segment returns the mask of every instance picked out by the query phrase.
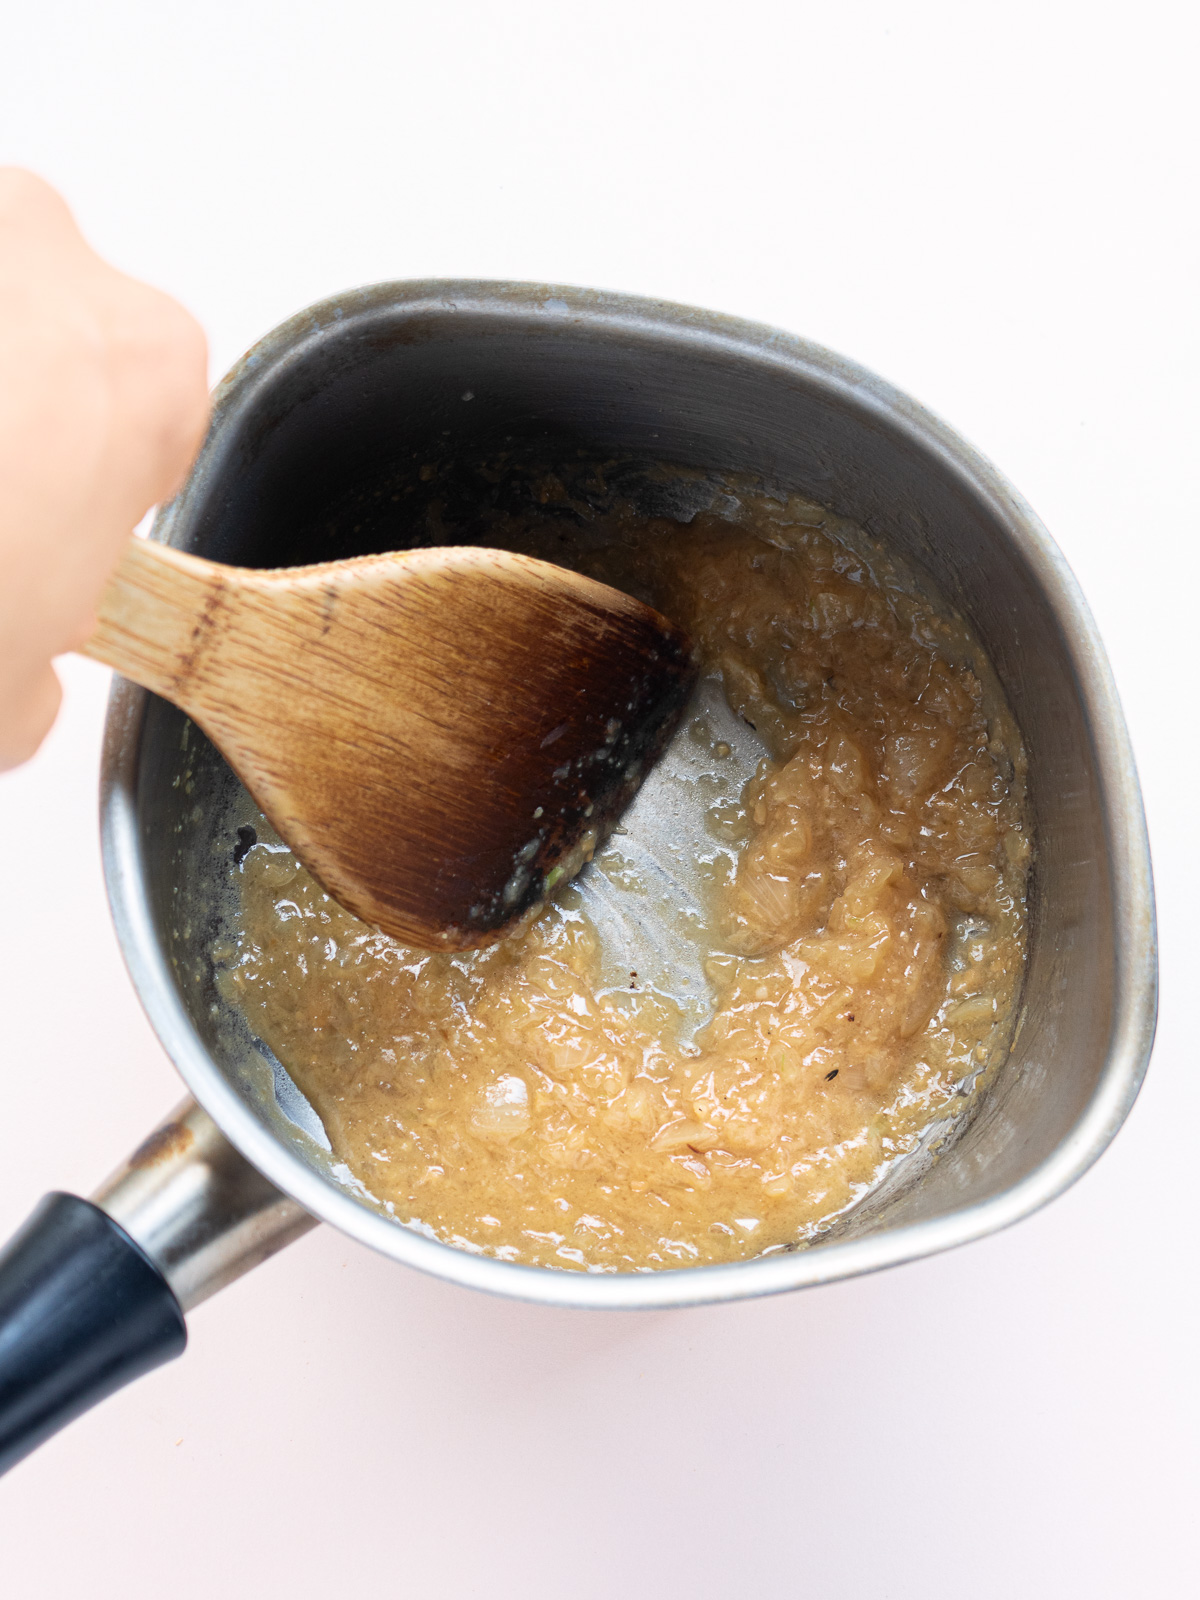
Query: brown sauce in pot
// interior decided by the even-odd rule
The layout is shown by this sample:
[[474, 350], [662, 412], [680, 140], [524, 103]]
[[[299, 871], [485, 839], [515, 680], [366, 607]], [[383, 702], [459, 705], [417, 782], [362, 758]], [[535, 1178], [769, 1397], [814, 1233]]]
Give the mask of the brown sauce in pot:
[[[1008, 1050], [1023, 965], [1028, 837], [1021, 740], [971, 632], [853, 527], [806, 503], [734, 493], [686, 525], [614, 510], [564, 545], [561, 526], [512, 521], [492, 541], [570, 564], [645, 598], [692, 633], [711, 692], [755, 731], [769, 752], [745, 786], [721, 781], [731, 753], [698, 709], [684, 733], [704, 752], [695, 797], [695, 853], [705, 885], [701, 915], [688, 911], [683, 931], [701, 953], [707, 1020], [693, 1029], [663, 987], [612, 978], [612, 959], [581, 887], [572, 887], [522, 935], [459, 957], [410, 949], [363, 925], [327, 898], [265, 827], [239, 866], [243, 925], [223, 986], [317, 1110], [338, 1159], [397, 1219], [460, 1247], [523, 1263], [615, 1271], [723, 1262], [803, 1244], [844, 1211]], [[623, 894], [646, 896], [653, 887], [616, 835], [595, 864]]]

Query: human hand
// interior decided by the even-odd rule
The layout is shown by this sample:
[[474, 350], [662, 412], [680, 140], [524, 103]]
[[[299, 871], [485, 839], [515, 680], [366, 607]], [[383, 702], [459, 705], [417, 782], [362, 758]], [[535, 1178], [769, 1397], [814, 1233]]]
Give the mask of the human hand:
[[150, 507], [175, 493], [203, 436], [208, 410], [204, 332], [186, 310], [166, 295], [125, 276], [100, 259], [83, 240], [63, 200], [43, 181], [18, 169], [0, 168], [0, 771], [33, 754], [53, 722], [62, 695], [51, 658], [82, 643], [93, 629], [95, 604], [134, 527]]

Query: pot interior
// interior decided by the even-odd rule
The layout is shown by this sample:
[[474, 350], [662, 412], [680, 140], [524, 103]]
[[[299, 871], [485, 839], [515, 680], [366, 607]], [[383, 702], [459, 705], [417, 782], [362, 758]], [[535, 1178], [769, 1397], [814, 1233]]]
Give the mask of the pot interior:
[[[888, 1180], [812, 1249], [830, 1251], [845, 1237], [894, 1229], [983, 1202], [1012, 1188], [1060, 1149], [1084, 1116], [1104, 1072], [1114, 1017], [1114, 885], [1094, 736], [1076, 668], [1079, 645], [1054, 584], [1053, 560], [997, 484], [965, 468], [952, 437], [870, 376], [798, 341], [698, 314], [599, 296], [477, 286], [392, 285], [331, 301], [272, 334], [227, 380], [200, 464], [157, 530], [176, 545], [235, 565], [291, 565], [430, 543], [486, 543], [490, 517], [519, 507], [542, 472], [584, 462], [607, 463], [607, 481], [641, 497], [648, 512], [686, 517], [711, 489], [710, 474], [735, 474], [816, 500], [894, 546], [967, 615], [989, 653], [1027, 744], [1035, 844], [1026, 981], [1015, 1046], [971, 1111], [894, 1168]], [[215, 750], [171, 705], [150, 698], [140, 738], [136, 797], [142, 866], [156, 931], [180, 998], [222, 1077], [300, 1160], [343, 1188], [354, 1180], [334, 1169], [316, 1114], [217, 993], [211, 955], [229, 926], [224, 863], [253, 807]]]

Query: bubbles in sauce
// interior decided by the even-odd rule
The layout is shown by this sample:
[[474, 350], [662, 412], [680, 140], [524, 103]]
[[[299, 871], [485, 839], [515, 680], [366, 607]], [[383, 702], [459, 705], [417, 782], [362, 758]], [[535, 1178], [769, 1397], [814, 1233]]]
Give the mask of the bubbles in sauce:
[[691, 632], [705, 672], [683, 730], [614, 835], [583, 874], [522, 936], [457, 957], [405, 948], [341, 911], [257, 820], [254, 844], [235, 840], [242, 909], [239, 942], [219, 981], [319, 1114], [335, 1156], [398, 1219], [462, 1248], [538, 1265], [610, 1271], [667, 1268], [737, 1259], [803, 1244], [831, 1223], [1007, 1050], [1023, 965], [1028, 839], [1021, 740], [974, 636], [855, 528], [806, 503], [731, 492], [687, 523], [646, 518], [627, 506], [582, 519], [565, 541], [563, 519], [510, 518], [487, 541], [569, 564], [645, 598]]

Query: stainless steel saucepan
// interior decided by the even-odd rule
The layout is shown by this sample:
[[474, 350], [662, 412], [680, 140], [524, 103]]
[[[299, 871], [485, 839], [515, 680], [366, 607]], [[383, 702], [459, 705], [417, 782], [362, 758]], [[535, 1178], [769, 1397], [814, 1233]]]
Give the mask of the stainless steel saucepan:
[[482, 503], [482, 463], [611, 461], [643, 474], [657, 464], [749, 477], [820, 501], [895, 546], [966, 613], [989, 651], [1027, 743], [1035, 834], [1028, 965], [1017, 1044], [972, 1111], [940, 1146], [902, 1161], [876, 1195], [813, 1246], [732, 1265], [617, 1275], [523, 1267], [453, 1249], [398, 1223], [337, 1176], [318, 1120], [291, 1081], [220, 996], [212, 963], [227, 917], [228, 858], [244, 798], [224, 763], [177, 709], [120, 680], [112, 691], [101, 785], [105, 865], [116, 926], [132, 977], [158, 1035], [193, 1095], [91, 1201], [50, 1195], [0, 1258], [0, 1465], [8, 1465], [100, 1396], [184, 1348], [184, 1312], [321, 1219], [398, 1261], [466, 1286], [563, 1307], [660, 1308], [763, 1295], [844, 1278], [946, 1249], [1005, 1227], [1058, 1195], [1102, 1153], [1129, 1111], [1149, 1058], [1157, 999], [1152, 879], [1136, 772], [1102, 645], [1073, 577], [1038, 519], [995, 470], [938, 420], [874, 375], [806, 341], [753, 324], [643, 299], [543, 286], [444, 281], [384, 284], [319, 303], [269, 335], [240, 362], [218, 391], [210, 434], [184, 491], [158, 518], [153, 537], [226, 562], [287, 566], [421, 541], [478, 538]]

